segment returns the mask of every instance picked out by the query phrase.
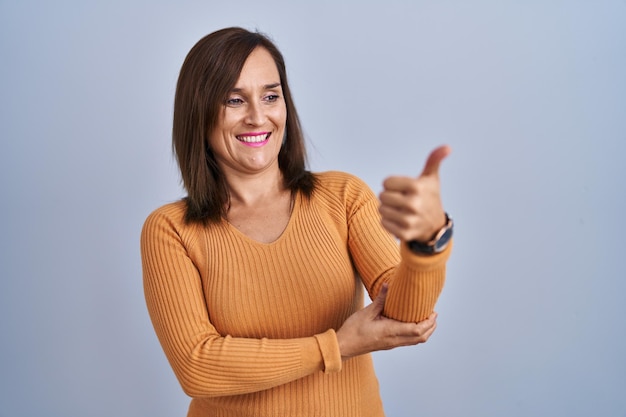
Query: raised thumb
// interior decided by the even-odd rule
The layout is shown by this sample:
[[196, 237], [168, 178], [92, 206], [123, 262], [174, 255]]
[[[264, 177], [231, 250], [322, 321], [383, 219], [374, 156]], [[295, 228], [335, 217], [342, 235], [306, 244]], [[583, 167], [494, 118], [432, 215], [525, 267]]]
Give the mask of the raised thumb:
[[423, 170], [420, 176], [429, 176], [433, 175], [438, 176], [439, 172], [439, 168], [442, 160], [446, 158], [452, 151], [450, 147], [446, 145], [438, 147], [431, 152], [426, 162]]

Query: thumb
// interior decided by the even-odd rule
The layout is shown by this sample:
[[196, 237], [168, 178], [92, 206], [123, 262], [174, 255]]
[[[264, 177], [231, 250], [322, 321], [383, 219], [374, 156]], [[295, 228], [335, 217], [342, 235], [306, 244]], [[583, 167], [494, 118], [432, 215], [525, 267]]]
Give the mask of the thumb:
[[439, 168], [442, 160], [448, 156], [452, 151], [450, 147], [446, 145], [443, 145], [433, 150], [430, 154], [427, 160], [423, 170], [420, 176], [432, 176], [430, 175], [438, 176], [439, 172]]
[[371, 304], [373, 316], [377, 316], [382, 314], [388, 291], [388, 284], [384, 283], [381, 289], [376, 297]]

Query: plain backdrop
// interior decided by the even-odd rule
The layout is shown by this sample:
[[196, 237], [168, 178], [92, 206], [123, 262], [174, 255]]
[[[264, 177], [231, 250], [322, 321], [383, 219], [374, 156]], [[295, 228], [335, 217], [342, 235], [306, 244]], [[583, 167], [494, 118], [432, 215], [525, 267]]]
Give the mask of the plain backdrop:
[[138, 238], [144, 219], [154, 208], [183, 196], [170, 144], [173, 95], [178, 72], [188, 50], [205, 34], [232, 25], [263, 31], [274, 39], [285, 55], [291, 86], [305, 130], [313, 171], [336, 169], [360, 175], [377, 193], [384, 178], [392, 174], [418, 175], [431, 148], [447, 142], [454, 150], [441, 169], [444, 203], [456, 222], [456, 239], [445, 288], [437, 307], [439, 328], [427, 344], [374, 354], [387, 416], [472, 417], [507, 416], [626, 416], [626, 273], [625, 258], [626, 167], [626, 0], [328, 1], [70, 1], [0, 0], [0, 246], [0, 416], [97, 417], [184, 416], [188, 404], [157, 342], [144, 304]]

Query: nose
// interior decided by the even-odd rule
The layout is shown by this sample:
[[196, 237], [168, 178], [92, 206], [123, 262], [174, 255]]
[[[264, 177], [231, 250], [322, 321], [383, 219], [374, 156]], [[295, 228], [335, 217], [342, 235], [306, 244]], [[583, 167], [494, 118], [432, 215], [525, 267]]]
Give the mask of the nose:
[[246, 115], [245, 119], [245, 123], [252, 126], [259, 126], [265, 123], [266, 117], [262, 107], [262, 103], [251, 102], [248, 106]]

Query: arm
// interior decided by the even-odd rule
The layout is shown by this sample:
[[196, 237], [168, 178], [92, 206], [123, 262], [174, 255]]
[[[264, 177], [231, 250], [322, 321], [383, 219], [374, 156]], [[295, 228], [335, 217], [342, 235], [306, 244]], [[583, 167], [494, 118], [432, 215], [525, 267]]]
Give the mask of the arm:
[[349, 317], [336, 333], [341, 353], [343, 359], [366, 353], [383, 350], [387, 350], [402, 346], [409, 346], [426, 342], [435, 330], [437, 314], [433, 313], [426, 319], [416, 323], [399, 321], [384, 316], [383, 311], [389, 287], [384, 283], [379, 293], [371, 304], [365, 308], [356, 312]]
[[259, 391], [283, 384], [319, 371], [331, 372], [341, 370], [341, 360], [336, 338], [333, 330], [311, 337], [295, 339], [264, 339], [239, 338], [219, 334], [209, 320], [200, 275], [189, 254], [196, 248], [193, 226], [184, 226], [162, 210], [154, 213], [147, 219], [142, 232], [141, 243], [144, 289], [148, 310], [157, 335], [168, 359], [185, 393], [193, 397], [232, 395]]
[[399, 250], [397, 241], [381, 226], [378, 211], [378, 203], [372, 195], [366, 204], [362, 206], [351, 220], [349, 246], [357, 269], [372, 299], [376, 298], [385, 282], [389, 286], [384, 307], [384, 315], [397, 320], [416, 323], [425, 319], [431, 315], [444, 284], [446, 263], [451, 251], [451, 245], [443, 252], [435, 255], [423, 256], [414, 254], [401, 242]]
[[[389, 292], [384, 309], [384, 315], [405, 322], [418, 322], [427, 318], [432, 312], [445, 282], [445, 264], [450, 254], [451, 245], [441, 253], [434, 255], [416, 255], [407, 248], [406, 241], [415, 240], [428, 241], [445, 223], [445, 215], [441, 202], [439, 187], [438, 169], [441, 161], [451, 150], [447, 147], [439, 147], [431, 154], [422, 173], [419, 178], [391, 177], [384, 182], [384, 190], [381, 194], [379, 212], [382, 217], [381, 223], [373, 208], [376, 203], [370, 196], [358, 208], [350, 218], [350, 248], [358, 268], [370, 293], [377, 294], [382, 282], [389, 282]], [[397, 245], [388, 233], [381, 232], [380, 223], [388, 231], [401, 240], [400, 259], [394, 258], [390, 252], [397, 249]]]

